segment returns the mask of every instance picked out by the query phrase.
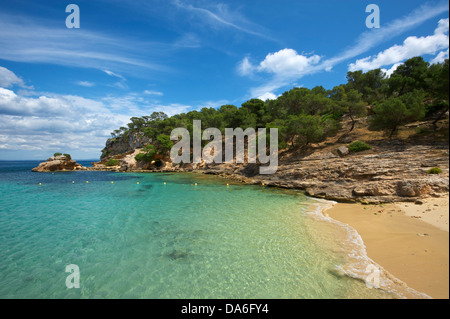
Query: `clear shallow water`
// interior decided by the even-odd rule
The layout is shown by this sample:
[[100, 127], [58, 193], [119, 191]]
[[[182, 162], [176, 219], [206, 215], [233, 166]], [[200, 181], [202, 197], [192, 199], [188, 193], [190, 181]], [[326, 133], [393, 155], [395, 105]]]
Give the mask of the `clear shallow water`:
[[[336, 268], [346, 263], [345, 254], [336, 239], [343, 231], [332, 224], [315, 221], [307, 214], [317, 207], [317, 202], [295, 192], [268, 189], [255, 186], [231, 185], [227, 189], [225, 180], [188, 174], [136, 174], [104, 172], [32, 173], [31, 168], [37, 166], [38, 162], [0, 162], [0, 298], [388, 298], [393, 296], [374, 289], [368, 289], [363, 282], [336, 274]], [[70, 264], [78, 264], [81, 274], [80, 289], [67, 289], [65, 267]]]

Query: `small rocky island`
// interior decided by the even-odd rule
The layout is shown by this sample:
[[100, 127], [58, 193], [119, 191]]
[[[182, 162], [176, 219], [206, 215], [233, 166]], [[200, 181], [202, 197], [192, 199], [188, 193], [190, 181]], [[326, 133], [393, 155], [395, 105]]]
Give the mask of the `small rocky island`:
[[65, 171], [86, 170], [86, 168], [76, 162], [77, 161], [72, 160], [70, 154], [65, 154], [55, 153], [53, 157], [48, 158], [45, 162], [40, 163], [38, 167], [32, 169], [33, 172], [48, 172]]

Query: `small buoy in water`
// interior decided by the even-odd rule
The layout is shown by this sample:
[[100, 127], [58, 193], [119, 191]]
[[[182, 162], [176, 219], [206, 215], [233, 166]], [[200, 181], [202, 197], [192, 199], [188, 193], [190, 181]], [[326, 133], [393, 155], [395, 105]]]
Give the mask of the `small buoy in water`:
[[227, 187], [229, 187], [229, 184], [227, 184]]
[[86, 183], [89, 183], [87, 180]]
[[265, 185], [263, 182], [262, 184], [263, 188]]
[[166, 182], [164, 182], [164, 185], [166, 185]]
[[39, 183], [39, 186], [42, 186], [42, 183]]
[[72, 181], [72, 185], [73, 184], [76, 182]]
[[139, 185], [139, 182], [136, 183]]
[[197, 183], [193, 184], [196, 186], [197, 186]]
[[112, 184], [114, 184], [113, 180], [111, 183]]

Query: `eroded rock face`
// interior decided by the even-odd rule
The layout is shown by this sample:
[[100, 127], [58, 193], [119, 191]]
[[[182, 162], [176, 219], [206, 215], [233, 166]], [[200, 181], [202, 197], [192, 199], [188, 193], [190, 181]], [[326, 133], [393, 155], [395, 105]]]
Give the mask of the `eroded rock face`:
[[[272, 175], [259, 175], [254, 163], [238, 168], [235, 164], [230, 167], [221, 164], [205, 170], [204, 173], [212, 173], [239, 180], [252, 184], [259, 184], [263, 183], [267, 186], [305, 190], [306, 195], [342, 202], [355, 202], [376, 203], [406, 201], [414, 201], [420, 198], [428, 196], [439, 196], [449, 191], [449, 167], [448, 156], [445, 149], [437, 149], [433, 146], [418, 146], [411, 145], [388, 149], [385, 146], [374, 154], [349, 154], [344, 157], [334, 156], [330, 153], [316, 152], [306, 157], [287, 162], [280, 161], [277, 173]], [[429, 163], [442, 169], [444, 173], [437, 175], [431, 175], [427, 173], [429, 166], [423, 163]]]
[[45, 172], [66, 171], [70, 171], [79, 170], [83, 169], [82, 165], [77, 163], [74, 161], [66, 157], [67, 156], [59, 155], [61, 156], [52, 157], [48, 158], [46, 162], [40, 163], [38, 167], [32, 169], [32, 171], [37, 172]]
[[107, 140], [105, 148], [102, 152], [101, 159], [102, 160], [111, 156], [121, 154], [128, 153], [136, 150], [141, 148], [151, 141], [148, 137], [144, 136], [144, 134], [140, 132], [134, 132], [129, 134], [125, 137], [113, 138]]

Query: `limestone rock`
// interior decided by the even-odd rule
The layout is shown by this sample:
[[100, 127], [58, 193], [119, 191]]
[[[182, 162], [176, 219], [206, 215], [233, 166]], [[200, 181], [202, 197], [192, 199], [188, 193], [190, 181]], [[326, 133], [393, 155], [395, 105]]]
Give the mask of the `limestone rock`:
[[116, 138], [112, 138], [107, 140], [106, 145], [102, 152], [101, 161], [112, 156], [126, 153], [133, 152], [137, 149], [139, 149], [143, 147], [151, 141], [151, 139], [147, 137], [141, 132], [132, 132], [124, 136]]
[[420, 181], [399, 181], [397, 184], [397, 192], [399, 196], [406, 197], [416, 197], [426, 195], [430, 193], [431, 189], [430, 185]]
[[81, 165], [70, 159], [62, 155], [54, 157], [50, 157], [46, 162], [40, 163], [38, 167], [32, 169], [33, 172], [47, 172], [66, 171], [70, 171], [79, 170], [83, 169], [82, 165]]
[[342, 146], [337, 149], [338, 154], [342, 157], [344, 157], [349, 154], [349, 148], [345, 146]]

